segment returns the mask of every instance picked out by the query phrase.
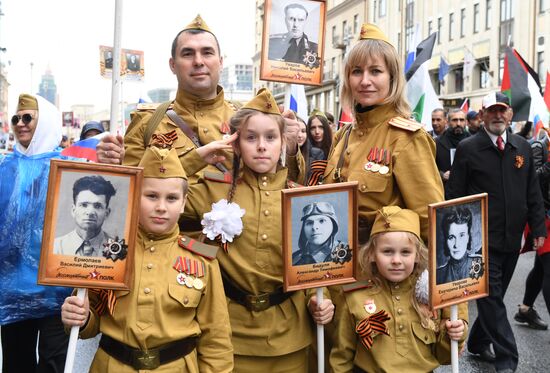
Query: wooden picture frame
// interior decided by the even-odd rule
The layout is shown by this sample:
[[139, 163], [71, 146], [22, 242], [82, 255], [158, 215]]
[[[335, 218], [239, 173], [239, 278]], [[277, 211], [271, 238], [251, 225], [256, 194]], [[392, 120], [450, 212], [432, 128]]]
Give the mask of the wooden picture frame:
[[[260, 80], [276, 81], [297, 84], [321, 86], [323, 79], [323, 65], [325, 38], [325, 28], [326, 4], [324, 0], [266, 0], [264, 6], [264, 21], [263, 28], [260, 76]], [[300, 40], [294, 46], [290, 43], [294, 40]]]
[[51, 160], [43, 235], [38, 277], [38, 284], [83, 288], [101, 288], [119, 290], [129, 290], [134, 266], [133, 259], [135, 238], [137, 233], [142, 177], [142, 168], [58, 160]]
[[484, 297], [489, 294], [488, 269], [488, 193], [482, 193], [429, 205], [429, 252], [430, 304], [432, 308], [436, 309]]
[[[121, 67], [121, 77], [127, 81], [142, 81], [144, 78], [144, 52], [137, 50], [121, 49], [120, 61]], [[108, 46], [99, 46], [100, 68], [100, 74], [102, 77], [110, 79], [112, 77], [113, 61], [113, 48]]]
[[282, 208], [284, 279], [284, 290], [289, 291], [321, 287], [331, 285], [350, 283], [356, 280], [356, 269], [358, 223], [357, 214], [357, 182], [341, 183], [282, 190]]

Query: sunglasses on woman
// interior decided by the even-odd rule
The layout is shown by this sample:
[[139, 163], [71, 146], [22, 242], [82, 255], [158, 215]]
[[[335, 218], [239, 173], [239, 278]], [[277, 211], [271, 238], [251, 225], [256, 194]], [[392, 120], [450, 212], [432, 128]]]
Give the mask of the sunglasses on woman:
[[25, 113], [27, 114], [19, 115], [14, 115], [11, 120], [12, 125], [15, 126], [19, 123], [20, 119], [26, 125], [28, 125], [34, 118], [31, 114]]

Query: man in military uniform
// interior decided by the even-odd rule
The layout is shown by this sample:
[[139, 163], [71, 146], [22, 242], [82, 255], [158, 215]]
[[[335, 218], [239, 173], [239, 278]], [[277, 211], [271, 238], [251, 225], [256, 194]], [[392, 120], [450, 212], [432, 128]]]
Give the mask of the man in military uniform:
[[[154, 141], [175, 148], [189, 179], [190, 184], [195, 183], [203, 170], [216, 172], [232, 166], [232, 156], [230, 142], [234, 140], [235, 136], [223, 138], [229, 131], [229, 120], [236, 110], [235, 106], [224, 100], [224, 90], [218, 83], [223, 63], [217, 38], [199, 15], [179, 33], [173, 41], [169, 64], [178, 81], [178, 89], [175, 101], [156, 112], [157, 105], [141, 105], [136, 112], [132, 113], [132, 120], [123, 139], [120, 135], [106, 135], [97, 146], [98, 161], [102, 163], [120, 164], [122, 162], [126, 165], [137, 166], [150, 142]], [[299, 128], [297, 120], [286, 119], [287, 161], [293, 161], [293, 155], [298, 155], [296, 137]], [[205, 160], [203, 156], [207, 148], [217, 150]]]
[[281, 60], [287, 62], [307, 64], [306, 53], [317, 54], [318, 48], [317, 43], [312, 42], [304, 32], [304, 28], [308, 15], [308, 11], [302, 4], [292, 3], [286, 6], [284, 10], [285, 16], [285, 21], [288, 33], [270, 35], [268, 55], [268, 60]]
[[103, 223], [109, 216], [111, 211], [109, 205], [110, 199], [116, 192], [112, 184], [99, 175], [81, 177], [73, 184], [73, 205], [71, 210], [71, 214], [74, 219], [76, 225], [75, 229], [63, 236], [57, 237], [54, 241], [54, 254], [65, 255], [92, 256], [98, 257], [102, 255], [103, 245], [111, 238], [107, 233], [102, 230]]

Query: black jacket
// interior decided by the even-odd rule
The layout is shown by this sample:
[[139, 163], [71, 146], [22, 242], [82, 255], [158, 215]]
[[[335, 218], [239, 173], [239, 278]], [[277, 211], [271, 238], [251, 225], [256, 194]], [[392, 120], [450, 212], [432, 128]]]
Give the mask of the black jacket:
[[522, 233], [527, 222], [528, 222], [535, 237], [546, 236], [545, 217], [543, 202], [529, 143], [524, 139], [516, 135], [508, 133], [504, 152], [501, 154], [491, 140], [485, 129], [481, 129], [478, 133], [460, 142], [457, 148], [449, 180], [447, 184], [447, 199], [488, 192], [488, 238], [490, 251], [518, 252], [520, 248]]
[[531, 144], [533, 159], [535, 167], [536, 172], [538, 176], [545, 207], [546, 210], [550, 209], [550, 197], [549, 193], [550, 171], [550, 162], [548, 162], [548, 141], [544, 141], [536, 140]]
[[[446, 185], [447, 181], [443, 180], [443, 175], [446, 171], [451, 170], [451, 151], [454, 147], [451, 142], [449, 138], [449, 132], [453, 129], [449, 128], [435, 139], [436, 145], [436, 163], [445, 188], [447, 188]], [[469, 137], [469, 134], [466, 136]]]

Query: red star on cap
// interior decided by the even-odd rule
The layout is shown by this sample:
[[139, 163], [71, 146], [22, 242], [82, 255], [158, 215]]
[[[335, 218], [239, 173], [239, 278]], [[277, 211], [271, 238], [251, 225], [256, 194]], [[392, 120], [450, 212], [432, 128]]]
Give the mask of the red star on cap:
[[166, 172], [166, 168], [165, 168], [161, 166], [159, 169], [159, 170], [161, 173], [165, 173]]
[[271, 103], [267, 102], [269, 103], [266, 103], [266, 107], [267, 109], [271, 109], [272, 107]]

